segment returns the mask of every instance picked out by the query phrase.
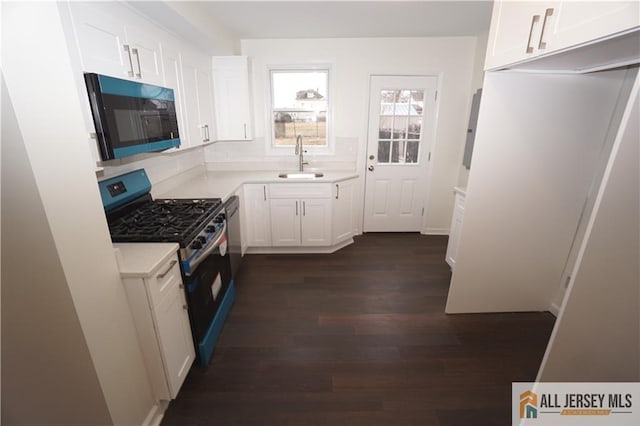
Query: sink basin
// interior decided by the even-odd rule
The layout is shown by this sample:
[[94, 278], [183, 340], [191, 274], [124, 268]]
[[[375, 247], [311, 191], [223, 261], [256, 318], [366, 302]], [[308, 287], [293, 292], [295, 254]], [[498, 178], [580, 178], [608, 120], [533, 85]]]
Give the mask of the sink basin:
[[320, 178], [324, 176], [324, 174], [319, 172], [291, 172], [287, 173], [283, 173], [279, 174], [280, 179], [281, 178], [288, 179], [309, 179]]

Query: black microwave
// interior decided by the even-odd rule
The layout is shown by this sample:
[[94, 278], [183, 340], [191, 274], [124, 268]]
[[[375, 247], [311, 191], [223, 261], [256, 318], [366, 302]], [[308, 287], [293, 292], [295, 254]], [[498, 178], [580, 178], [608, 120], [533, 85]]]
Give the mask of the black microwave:
[[173, 89], [91, 73], [84, 73], [100, 153], [102, 160], [111, 160], [148, 152], [156, 152], [180, 146], [180, 142]]

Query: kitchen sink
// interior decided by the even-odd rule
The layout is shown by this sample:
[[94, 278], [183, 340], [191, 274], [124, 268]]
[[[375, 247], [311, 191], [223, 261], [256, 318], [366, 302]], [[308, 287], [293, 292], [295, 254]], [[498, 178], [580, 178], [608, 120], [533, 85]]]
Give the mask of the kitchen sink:
[[311, 179], [320, 178], [324, 176], [324, 174], [320, 172], [291, 172], [287, 173], [283, 173], [279, 174], [279, 178], [288, 179]]

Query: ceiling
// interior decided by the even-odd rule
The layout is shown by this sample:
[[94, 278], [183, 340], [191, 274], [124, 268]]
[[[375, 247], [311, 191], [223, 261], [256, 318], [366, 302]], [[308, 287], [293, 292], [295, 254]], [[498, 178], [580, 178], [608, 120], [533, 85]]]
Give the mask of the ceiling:
[[422, 37], [445, 36], [472, 36], [488, 31], [492, 7], [492, 1], [458, 1], [454, 0], [438, 1], [318, 1], [314, 0], [302, 1], [222, 1], [215, 0], [200, 3], [216, 20], [224, 25], [239, 39], [290, 38], [340, 38], [363, 37]]

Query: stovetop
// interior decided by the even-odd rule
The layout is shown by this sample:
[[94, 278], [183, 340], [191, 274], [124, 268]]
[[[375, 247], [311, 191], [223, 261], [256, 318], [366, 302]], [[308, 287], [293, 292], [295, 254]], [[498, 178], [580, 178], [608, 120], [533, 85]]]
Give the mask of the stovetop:
[[221, 200], [217, 198], [196, 200], [188, 199], [165, 199], [147, 200], [136, 205], [114, 213], [108, 216], [108, 224], [113, 242], [177, 242], [184, 246], [188, 245], [191, 240], [196, 237], [203, 227], [209, 223], [220, 209]]

